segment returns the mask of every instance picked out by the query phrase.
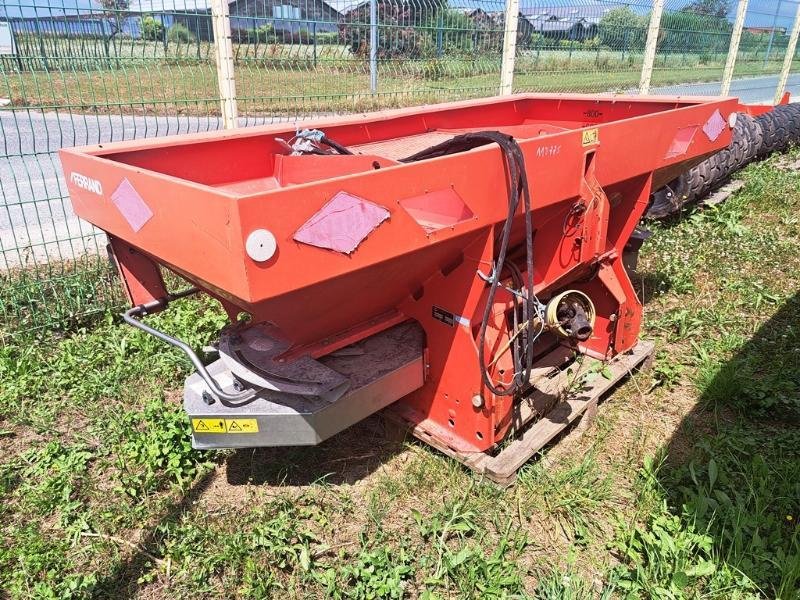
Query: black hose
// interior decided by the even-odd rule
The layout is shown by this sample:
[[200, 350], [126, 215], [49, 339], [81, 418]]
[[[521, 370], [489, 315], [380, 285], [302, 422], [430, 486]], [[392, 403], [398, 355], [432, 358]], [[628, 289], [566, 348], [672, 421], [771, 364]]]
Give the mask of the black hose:
[[[537, 311], [536, 301], [533, 291], [533, 227], [532, 223], [529, 186], [523, 152], [514, 137], [495, 131], [484, 131], [463, 134], [414, 154], [399, 161], [405, 163], [428, 159], [466, 151], [495, 142], [502, 151], [507, 171], [508, 213], [502, 229], [497, 260], [493, 268], [487, 300], [480, 326], [478, 344], [479, 364], [484, 385], [496, 396], [505, 396], [515, 394], [526, 388], [532, 371], [533, 347], [537, 336], [532, 334]], [[505, 263], [514, 219], [521, 196], [523, 200], [526, 229], [526, 258], [527, 282], [520, 289], [528, 288], [523, 301], [522, 317], [527, 323], [527, 331], [522, 339], [514, 341], [512, 352], [515, 371], [511, 384], [507, 387], [497, 387], [489, 376], [485, 360], [485, 338], [494, 299]], [[521, 277], [521, 273], [510, 268], [513, 278]], [[514, 330], [510, 336], [517, 332], [517, 318], [515, 309]]]
[[320, 140], [323, 143], [337, 151], [339, 154], [346, 155], [351, 155], [354, 153], [344, 146], [333, 140], [323, 135]]

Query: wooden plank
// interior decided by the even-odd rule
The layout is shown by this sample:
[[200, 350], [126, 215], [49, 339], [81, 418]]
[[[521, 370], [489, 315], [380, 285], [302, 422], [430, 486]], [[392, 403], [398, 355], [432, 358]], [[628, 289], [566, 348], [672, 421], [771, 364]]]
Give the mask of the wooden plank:
[[214, 45], [222, 120], [225, 129], [237, 128], [238, 122], [238, 114], [231, 32], [228, 2], [224, 0], [211, 0], [212, 24], [214, 36]]
[[537, 389], [531, 395], [520, 400], [514, 407], [512, 415], [512, 431], [519, 431], [531, 420], [535, 417], [543, 415], [550, 410], [555, 403], [555, 395], [562, 384], [561, 380], [564, 373], [563, 367], [575, 358], [575, 351], [565, 346], [559, 346], [535, 363], [529, 381]]
[[501, 64], [501, 82], [499, 91], [499, 95], [503, 96], [512, 94], [518, 31], [519, 7], [519, 0], [506, 0], [505, 6], [504, 29], [504, 34]]
[[646, 40], [642, 71], [641, 72], [639, 88], [639, 95], [645, 95], [649, 94], [652, 75], [655, 60], [660, 27], [664, 4], [664, 0], [654, 0], [649, 23], [648, 34]]
[[[483, 452], [463, 453], [452, 449], [431, 433], [419, 427], [410, 427], [392, 407], [384, 411], [384, 416], [397, 424], [406, 428], [411, 434], [474, 471], [501, 485], [509, 485], [515, 480], [517, 470], [556, 436], [585, 413], [592, 416], [596, 413], [597, 405], [604, 394], [635, 369], [646, 365], [653, 354], [654, 346], [653, 342], [639, 342], [630, 352], [617, 356], [606, 365], [611, 377], [606, 378], [598, 373], [589, 381], [585, 381], [579, 389], [572, 389], [580, 378], [593, 371], [593, 366], [601, 363], [597, 360], [585, 358], [571, 374], [564, 367], [574, 353], [556, 349], [537, 363], [531, 378], [537, 385], [537, 389], [526, 401], [526, 419], [545, 413], [541, 418], [526, 429], [511, 443], [495, 455]], [[553, 370], [561, 366], [553, 377]]]
[[582, 414], [592, 403], [596, 403], [602, 395], [641, 364], [653, 353], [654, 345], [650, 342], [641, 342], [628, 354], [620, 355], [606, 365], [611, 373], [609, 378], [598, 375], [581, 389], [559, 402], [547, 415], [523, 432], [523, 434], [498, 454], [483, 464], [484, 472], [489, 478], [500, 483], [506, 483], [515, 476], [517, 470], [529, 459]]
[[[547, 399], [551, 390], [558, 386], [564, 374], [563, 366], [575, 359], [575, 350], [566, 346], [559, 345], [537, 361], [533, 366], [530, 378], [530, 383], [537, 386], [537, 392], [518, 403], [514, 410], [513, 416], [512, 431], [518, 431], [533, 418], [545, 414], [554, 404]], [[465, 453], [454, 450], [430, 432], [419, 426], [410, 426], [396, 407], [391, 406], [383, 411], [384, 416], [408, 433], [432, 446], [444, 454], [479, 472], [483, 470], [482, 464], [491, 457], [483, 452]]]

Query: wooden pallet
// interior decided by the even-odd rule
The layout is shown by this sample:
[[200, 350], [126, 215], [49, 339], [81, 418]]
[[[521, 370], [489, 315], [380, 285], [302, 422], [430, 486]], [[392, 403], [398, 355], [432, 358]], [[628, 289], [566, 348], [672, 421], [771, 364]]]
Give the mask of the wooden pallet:
[[[495, 453], [466, 453], [455, 451], [429, 432], [417, 426], [405, 429], [411, 434], [499, 485], [506, 486], [514, 483], [518, 469], [560, 433], [583, 416], [586, 422], [594, 417], [599, 402], [610, 389], [635, 370], [647, 365], [654, 352], [654, 343], [641, 341], [630, 351], [617, 356], [606, 364], [601, 375], [602, 362], [581, 356], [572, 363], [572, 352], [560, 347], [536, 363], [531, 380], [537, 390], [517, 405], [513, 423], [514, 439]], [[396, 424], [403, 422], [391, 408], [384, 412], [386, 417]], [[571, 363], [570, 370], [564, 367]]]

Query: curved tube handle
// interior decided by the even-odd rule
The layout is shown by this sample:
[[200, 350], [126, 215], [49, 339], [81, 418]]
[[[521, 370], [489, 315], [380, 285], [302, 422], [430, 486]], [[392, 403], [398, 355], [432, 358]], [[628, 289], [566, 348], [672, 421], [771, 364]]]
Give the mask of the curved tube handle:
[[193, 287], [174, 294], [169, 294], [164, 298], [133, 307], [122, 314], [124, 321], [129, 324], [181, 350], [186, 355], [213, 395], [226, 407], [234, 408], [246, 405], [256, 399], [256, 391], [252, 389], [234, 393], [229, 393], [222, 390], [207, 370], [199, 358], [189, 345], [181, 340], [152, 327], [139, 319], [156, 309], [166, 308], [171, 301], [186, 297], [199, 291], [197, 287]]

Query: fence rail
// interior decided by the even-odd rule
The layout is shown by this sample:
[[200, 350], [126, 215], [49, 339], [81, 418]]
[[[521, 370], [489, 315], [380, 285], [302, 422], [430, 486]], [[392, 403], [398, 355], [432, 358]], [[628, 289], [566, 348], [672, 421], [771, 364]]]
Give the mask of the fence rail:
[[[103, 236], [72, 214], [56, 153], [60, 147], [257, 124], [331, 114], [492, 95], [508, 91], [718, 94], [730, 78], [731, 92], [747, 101], [769, 101], [784, 87], [800, 91], [797, 50], [791, 42], [799, 0], [501, 0], [54, 0], [6, 0], [0, 7], [0, 305], [0, 342], [12, 333], [43, 327], [58, 327], [103, 310], [119, 300], [109, 287]], [[734, 27], [739, 7], [742, 17], [740, 35]]]

